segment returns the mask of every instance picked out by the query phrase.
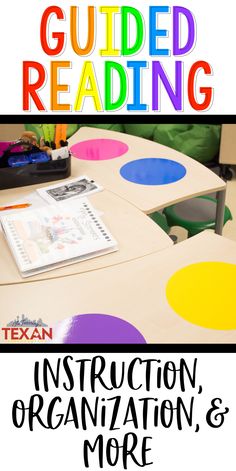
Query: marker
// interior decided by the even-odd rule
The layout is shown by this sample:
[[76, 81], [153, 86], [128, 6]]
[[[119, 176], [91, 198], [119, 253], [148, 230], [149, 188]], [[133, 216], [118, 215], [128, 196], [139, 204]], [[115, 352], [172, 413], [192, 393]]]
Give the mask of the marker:
[[60, 148], [61, 146], [61, 141], [66, 141], [67, 128], [67, 124], [57, 124], [55, 130], [55, 139], [56, 149]]
[[14, 209], [21, 209], [26, 208], [32, 205], [28, 203], [22, 203], [24, 204], [19, 204], [6, 206], [0, 207], [0, 211], [2, 211]]

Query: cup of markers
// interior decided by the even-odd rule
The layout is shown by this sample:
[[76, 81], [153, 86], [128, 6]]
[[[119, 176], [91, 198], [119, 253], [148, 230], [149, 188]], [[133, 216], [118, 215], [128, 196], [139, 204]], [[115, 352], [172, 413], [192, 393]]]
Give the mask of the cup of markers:
[[51, 141], [48, 147], [45, 142], [41, 149], [37, 144], [33, 143], [26, 139], [25, 140], [21, 138], [13, 143], [9, 143], [8, 147], [2, 151], [2, 155], [0, 155], [0, 190], [36, 184], [46, 183], [46, 182], [68, 178], [71, 174], [71, 155], [69, 150], [67, 141], [64, 140], [60, 142], [58, 147]]

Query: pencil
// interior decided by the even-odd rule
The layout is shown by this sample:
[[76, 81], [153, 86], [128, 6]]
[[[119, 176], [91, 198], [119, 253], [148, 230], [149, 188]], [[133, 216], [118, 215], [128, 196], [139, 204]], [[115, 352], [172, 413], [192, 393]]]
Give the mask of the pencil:
[[14, 209], [21, 209], [26, 208], [32, 205], [28, 203], [23, 203], [21, 204], [12, 205], [0, 207], [0, 211], [2, 211]]

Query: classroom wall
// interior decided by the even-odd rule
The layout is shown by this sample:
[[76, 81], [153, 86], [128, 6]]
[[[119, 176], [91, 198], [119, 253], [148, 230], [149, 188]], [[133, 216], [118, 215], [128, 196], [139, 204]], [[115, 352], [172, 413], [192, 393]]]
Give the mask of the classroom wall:
[[3, 141], [14, 140], [20, 137], [22, 133], [24, 130], [24, 124], [0, 124], [0, 141]]
[[220, 152], [219, 161], [223, 164], [227, 164], [236, 165], [236, 124], [224, 124], [222, 127], [221, 139]]

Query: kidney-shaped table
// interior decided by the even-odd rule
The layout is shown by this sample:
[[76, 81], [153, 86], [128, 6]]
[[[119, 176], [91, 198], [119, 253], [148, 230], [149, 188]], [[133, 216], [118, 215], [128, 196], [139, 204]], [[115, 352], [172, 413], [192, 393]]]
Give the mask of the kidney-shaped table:
[[[235, 332], [234, 309], [231, 299], [235, 281], [236, 257], [236, 244], [218, 235], [206, 232], [174, 246], [168, 235], [146, 215], [170, 204], [215, 191], [218, 192], [217, 221], [216, 231], [221, 232], [224, 203], [225, 183], [201, 164], [173, 150], [141, 138], [92, 128], [83, 128], [70, 139], [72, 154], [72, 178], [85, 174], [103, 186], [104, 190], [88, 197], [118, 243], [119, 251], [23, 279], [17, 269], [2, 232], [0, 234], [0, 315], [1, 323], [0, 342], [4, 342], [2, 328], [18, 317], [27, 316], [31, 319], [41, 319], [53, 328], [54, 340], [59, 342], [74, 341], [82, 344], [102, 339], [102, 343], [115, 342], [115, 338], [132, 343], [147, 342], [167, 343], [174, 342], [225, 342], [236, 341]], [[37, 189], [34, 186], [0, 191], [0, 205], [22, 198], [27, 202], [27, 195]]]
[[[133, 326], [144, 338], [149, 343], [223, 343], [236, 341], [236, 323], [233, 290], [235, 285], [236, 269], [236, 243], [209, 232], [205, 232], [167, 249], [113, 266], [67, 276], [20, 284], [0, 286], [1, 310], [1, 322], [2, 326], [19, 315], [23, 314], [35, 319], [41, 318], [53, 329], [55, 342], [64, 342], [68, 335], [78, 341], [74, 319], [86, 320], [86, 315], [111, 316]], [[90, 321], [90, 331], [93, 332], [94, 326]], [[80, 341], [83, 334], [80, 328]]]
[[69, 145], [74, 156], [72, 163], [72, 176], [83, 175], [88, 175], [106, 188], [125, 199], [147, 214], [166, 207], [172, 204], [191, 198], [217, 192], [216, 225], [215, 233], [222, 234], [226, 185], [224, 181], [199, 162], [175, 150], [146, 139], [122, 133], [89, 127], [82, 127], [69, 140]]

